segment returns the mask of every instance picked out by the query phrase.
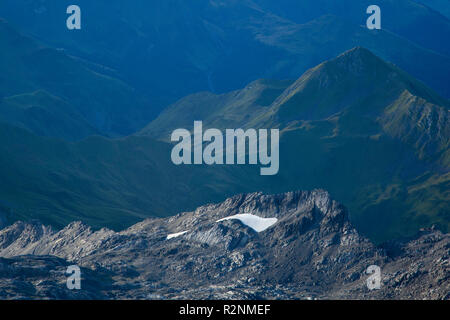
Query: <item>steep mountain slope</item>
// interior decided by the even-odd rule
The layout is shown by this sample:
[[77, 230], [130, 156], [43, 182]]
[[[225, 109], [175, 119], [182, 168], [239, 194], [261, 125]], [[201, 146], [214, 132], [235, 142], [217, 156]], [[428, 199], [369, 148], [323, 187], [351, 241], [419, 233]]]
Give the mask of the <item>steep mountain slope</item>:
[[100, 73], [98, 68], [94, 71], [84, 62], [69, 56], [62, 51], [49, 48], [40, 45], [34, 40], [19, 33], [3, 20], [0, 20], [0, 101], [1, 121], [17, 124], [41, 135], [72, 139], [79, 139], [97, 133], [108, 135], [122, 135], [131, 133], [142, 126], [143, 116], [150, 112], [148, 103], [144, 103], [134, 90], [118, 80]]
[[[353, 221], [367, 234], [375, 235], [370, 229], [384, 230], [388, 234], [412, 234], [421, 223], [430, 224], [431, 220], [448, 230], [449, 213], [448, 200], [448, 153], [450, 132], [448, 104], [428, 89], [393, 66], [385, 64], [366, 50], [356, 49], [307, 73], [287, 90], [273, 105], [265, 123], [278, 123], [282, 126], [298, 119], [310, 119], [293, 125], [286, 134], [287, 159], [299, 159], [305, 153], [312, 155], [301, 145], [317, 143], [320, 147], [314, 145], [313, 161], [307, 162], [314, 175], [306, 173], [307, 181], [322, 180], [321, 185], [328, 188], [342, 201], [347, 202], [352, 214]], [[286, 173], [297, 165], [292, 160]]]
[[352, 219], [361, 231], [375, 239], [413, 233], [420, 226], [437, 223], [446, 231], [449, 227], [449, 172], [448, 159], [450, 131], [448, 104], [431, 91], [396, 68], [383, 62], [362, 48], [349, 52], [308, 72], [282, 94], [273, 104], [265, 119], [258, 119], [265, 125], [278, 125], [286, 128], [281, 148], [285, 151], [279, 183], [300, 184], [306, 187], [325, 187], [349, 207]]
[[[386, 63], [365, 49], [355, 48], [306, 72], [303, 76], [289, 86], [275, 99], [272, 95], [268, 101], [274, 101], [268, 106], [257, 102], [269, 86], [260, 80], [242, 90], [225, 95], [198, 94], [181, 100], [172, 106], [142, 132], [164, 140], [169, 138], [168, 133], [177, 128], [192, 128], [194, 117], [206, 114], [213, 115], [194, 120], [204, 120], [204, 127], [231, 128], [282, 128], [280, 147], [280, 174], [260, 183], [261, 188], [272, 192], [295, 188], [326, 188], [338, 199], [349, 206], [352, 219], [362, 232], [378, 240], [414, 233], [420, 227], [436, 223], [448, 231], [450, 216], [448, 182], [450, 129], [448, 102], [434, 92], [393, 65]], [[237, 105], [240, 113], [235, 117], [231, 111]], [[211, 105], [217, 107], [210, 113]], [[251, 119], [245, 124], [241, 119]], [[238, 119], [234, 124], [230, 119]]]
[[386, 63], [364, 48], [355, 48], [328, 62], [322, 64], [310, 70], [284, 91], [272, 104], [267, 112], [249, 122], [249, 126], [262, 127], [273, 126], [292, 129], [306, 121], [312, 122], [326, 119], [335, 123], [333, 136], [366, 135], [376, 135], [382, 133], [415, 148], [418, 158], [434, 162], [438, 157], [445, 168], [447, 159], [446, 159], [450, 141], [449, 110], [449, 103], [434, 92], [393, 65]]
[[369, 1], [346, 0], [337, 2], [333, 0], [292, 2], [294, 1], [219, 1], [199, 0], [193, 3], [177, 0], [159, 0], [155, 1], [135, 0], [125, 4], [119, 0], [94, 2], [86, 0], [81, 0], [77, 3], [83, 10], [83, 28], [77, 31], [68, 31], [64, 23], [66, 9], [70, 1], [44, 1], [4, 0], [0, 5], [0, 16], [4, 17], [26, 32], [55, 47], [62, 47], [72, 54], [116, 70], [128, 82], [151, 99], [157, 111], [185, 95], [206, 90], [221, 93], [241, 88], [250, 82], [260, 78], [286, 79], [293, 78], [326, 59], [330, 59], [355, 46], [367, 47], [384, 59], [395, 63], [445, 96], [450, 98], [450, 87], [448, 79], [450, 72], [450, 47], [444, 39], [448, 39], [450, 34], [450, 22], [438, 13], [410, 0], [383, 0], [380, 5], [383, 9], [383, 30], [370, 31], [365, 28], [366, 12]]
[[[393, 242], [377, 247], [358, 233], [349, 222], [345, 208], [331, 199], [326, 191], [316, 190], [309, 192], [292, 192], [276, 195], [266, 195], [259, 193], [235, 196], [222, 203], [208, 205], [165, 219], [148, 219], [118, 233], [105, 229], [94, 232], [86, 225], [76, 222], [57, 232], [38, 223], [28, 224], [19, 222], [0, 231], [0, 257], [0, 269], [8, 271], [0, 273], [0, 297], [17, 298], [87, 298], [91, 297], [149, 299], [173, 298], [196, 299], [404, 299], [449, 299], [449, 235], [433, 230], [423, 231], [419, 236], [404, 242]], [[61, 258], [82, 266], [82, 290], [75, 292], [66, 290], [63, 272], [68, 263]], [[238, 220], [222, 220], [243, 213], [257, 217], [275, 219], [276, 223], [264, 231], [256, 232], [250, 224], [246, 225]], [[370, 291], [366, 285], [368, 266], [374, 264], [381, 267], [381, 289]], [[28, 285], [19, 287], [24, 280], [28, 280]]]

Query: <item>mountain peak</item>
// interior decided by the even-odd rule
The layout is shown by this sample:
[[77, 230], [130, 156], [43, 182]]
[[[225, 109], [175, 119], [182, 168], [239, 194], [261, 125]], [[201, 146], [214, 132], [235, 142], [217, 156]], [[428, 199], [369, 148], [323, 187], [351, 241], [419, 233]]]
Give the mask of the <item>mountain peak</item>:
[[[422, 83], [392, 64], [383, 60], [364, 47], [355, 47], [330, 60], [326, 61], [305, 73], [279, 96], [272, 105], [272, 120], [280, 126], [296, 120], [311, 120], [324, 119], [337, 114], [348, 108], [359, 108], [363, 113], [366, 109], [371, 112], [382, 111], [387, 104], [406, 90], [417, 96], [437, 105], [446, 105], [447, 103], [432, 90], [428, 88]], [[381, 97], [383, 101], [378, 101]], [[361, 101], [366, 101], [362, 105]]]
[[340, 72], [342, 72], [341, 76], [350, 75], [355, 76], [372, 76], [381, 73], [387, 74], [391, 72], [396, 72], [394, 66], [384, 61], [367, 49], [359, 46], [351, 49], [341, 54], [337, 57], [331, 60], [324, 62], [321, 66], [325, 66], [327, 71], [331, 71], [329, 67], [336, 71], [336, 66]]
[[378, 59], [379, 58], [368, 49], [364, 47], [360, 46], [357, 46], [344, 52], [337, 57], [337, 58], [346, 56], [359, 57], [374, 58]]

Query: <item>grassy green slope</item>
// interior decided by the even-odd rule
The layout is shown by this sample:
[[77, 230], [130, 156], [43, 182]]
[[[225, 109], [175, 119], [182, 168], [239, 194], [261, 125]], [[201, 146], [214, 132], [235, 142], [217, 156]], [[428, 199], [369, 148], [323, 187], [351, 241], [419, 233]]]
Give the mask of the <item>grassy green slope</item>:
[[257, 172], [248, 172], [238, 168], [230, 168], [214, 169], [202, 167], [178, 167], [172, 164], [170, 158], [170, 145], [145, 137], [132, 137], [113, 140], [98, 136], [94, 136], [82, 141], [73, 143], [47, 138], [39, 137], [21, 129], [0, 123], [0, 174], [1, 178], [0, 191], [0, 204], [10, 210], [9, 219], [14, 220], [22, 219], [27, 220], [35, 218], [58, 227], [62, 226], [74, 220], [82, 220], [96, 227], [108, 226], [115, 229], [121, 229], [149, 216], [167, 216], [183, 210], [193, 209], [206, 201], [219, 201], [240, 191], [250, 189], [252, 184], [242, 185], [239, 178], [248, 183], [251, 177], [257, 176]]
[[170, 133], [177, 128], [185, 128], [192, 131], [194, 121], [199, 120], [203, 121], [203, 126], [211, 128], [246, 127], [253, 118], [257, 118], [264, 115], [268, 110], [273, 101], [293, 82], [291, 81], [263, 80], [258, 80], [247, 85], [244, 89], [218, 95], [213, 93], [205, 92], [194, 94], [181, 99], [161, 113], [158, 117], [143, 129], [139, 134], [146, 135], [165, 141], [170, 140]]

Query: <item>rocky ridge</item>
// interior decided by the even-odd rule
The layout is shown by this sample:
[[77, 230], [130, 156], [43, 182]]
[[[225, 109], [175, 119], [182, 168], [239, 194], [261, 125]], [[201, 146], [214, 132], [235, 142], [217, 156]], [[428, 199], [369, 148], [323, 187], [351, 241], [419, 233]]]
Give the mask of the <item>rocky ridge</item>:
[[[205, 205], [192, 212], [185, 212], [169, 218], [156, 218], [148, 219], [120, 232], [104, 229], [95, 231], [81, 222], [75, 222], [58, 231], [37, 222], [19, 222], [0, 230], [0, 298], [53, 299], [291, 299], [450, 299], [450, 236], [437, 230], [423, 230], [413, 239], [393, 241], [378, 247], [359, 234], [349, 221], [347, 210], [322, 189], [309, 192], [301, 191], [275, 195], [257, 193], [238, 195], [218, 204]], [[237, 214], [249, 214], [262, 218], [277, 218], [276, 223], [260, 233], [237, 219], [217, 221]], [[65, 286], [67, 265], [78, 264], [82, 269], [82, 289], [70, 291]], [[381, 267], [381, 289], [372, 291], [367, 288], [367, 267], [374, 264]]]

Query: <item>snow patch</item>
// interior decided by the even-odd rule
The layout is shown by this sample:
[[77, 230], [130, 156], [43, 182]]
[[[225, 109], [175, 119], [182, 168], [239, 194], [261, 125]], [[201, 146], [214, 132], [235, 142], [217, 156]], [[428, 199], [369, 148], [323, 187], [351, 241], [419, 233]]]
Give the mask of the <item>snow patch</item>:
[[231, 216], [215, 221], [218, 222], [235, 219], [239, 220], [245, 225], [251, 228], [257, 232], [259, 233], [260, 232], [264, 231], [276, 223], [279, 220], [276, 218], [262, 218], [255, 215], [249, 214], [239, 214]]
[[175, 234], [170, 234], [167, 236], [167, 240], [169, 240], [180, 236], [188, 232], [189, 231], [182, 231], [184, 232], [173, 233]]

